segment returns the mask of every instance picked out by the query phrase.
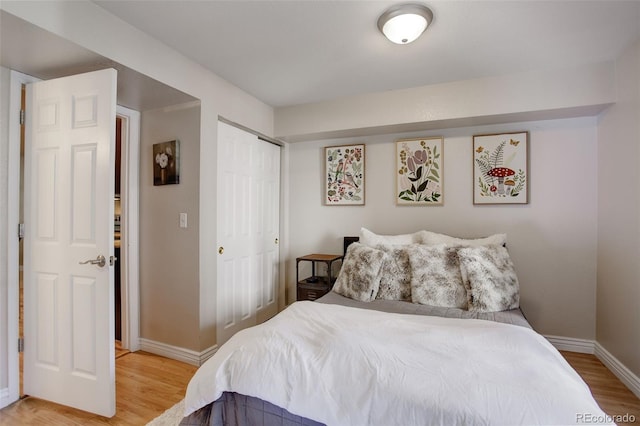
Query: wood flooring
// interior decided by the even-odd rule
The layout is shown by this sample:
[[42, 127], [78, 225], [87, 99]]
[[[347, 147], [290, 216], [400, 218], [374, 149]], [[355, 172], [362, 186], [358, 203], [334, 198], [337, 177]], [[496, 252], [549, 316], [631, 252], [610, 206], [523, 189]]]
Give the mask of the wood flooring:
[[184, 398], [187, 385], [198, 367], [144, 352], [139, 352], [125, 354], [116, 360], [116, 415], [111, 419], [30, 397], [22, 399], [0, 411], [0, 425], [70, 425], [74, 426], [105, 425], [124, 425], [139, 426], [144, 425]]
[[[110, 419], [33, 398], [26, 398], [0, 411], [0, 425], [123, 425], [142, 426], [165, 411], [183, 398], [188, 382], [196, 370], [195, 366], [157, 356], [142, 351], [124, 355], [116, 360], [117, 411], [116, 416]], [[627, 388], [593, 355], [568, 352], [561, 353], [590, 387], [595, 398], [603, 410], [610, 415], [624, 415], [635, 416], [635, 424], [640, 424], [640, 400]]]
[[[569, 363], [580, 375], [589, 386], [594, 397], [604, 412], [612, 416], [627, 414], [634, 417], [636, 425], [640, 425], [640, 400], [594, 355], [561, 351], [561, 353]], [[628, 424], [634, 424], [629, 422], [616, 421], [617, 425]]]

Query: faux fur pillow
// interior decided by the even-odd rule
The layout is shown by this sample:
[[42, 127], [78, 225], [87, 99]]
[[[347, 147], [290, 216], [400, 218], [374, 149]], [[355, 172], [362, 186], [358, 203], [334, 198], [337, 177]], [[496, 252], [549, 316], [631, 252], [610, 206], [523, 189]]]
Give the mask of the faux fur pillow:
[[364, 245], [370, 247], [376, 247], [380, 245], [405, 245], [417, 243], [422, 243], [425, 231], [420, 231], [410, 234], [388, 235], [382, 235], [376, 234], [365, 228], [361, 228], [359, 236], [359, 242]]
[[373, 300], [378, 292], [381, 275], [381, 269], [386, 255], [384, 252], [358, 243], [352, 243], [348, 248], [339, 274], [334, 287], [334, 291], [346, 297], [365, 302], [369, 302]]
[[409, 254], [406, 245], [379, 245], [375, 248], [387, 253], [382, 268], [380, 284], [376, 299], [411, 301], [411, 268], [409, 260]]
[[458, 238], [443, 234], [436, 233], [428, 231], [423, 231], [423, 239], [422, 243], [431, 246], [443, 244], [463, 246], [466, 247], [471, 247], [491, 245], [502, 245], [506, 244], [506, 234], [496, 234], [488, 237], [475, 239], [466, 239]]
[[471, 247], [458, 249], [462, 279], [467, 290], [469, 310], [477, 312], [494, 312], [512, 309], [519, 307], [519, 285], [513, 264], [505, 247], [500, 245], [496, 246]]
[[411, 300], [416, 303], [434, 306], [458, 308], [467, 309], [467, 293], [462, 281], [458, 256], [456, 247], [444, 245], [434, 246], [414, 245], [407, 249], [411, 268]]

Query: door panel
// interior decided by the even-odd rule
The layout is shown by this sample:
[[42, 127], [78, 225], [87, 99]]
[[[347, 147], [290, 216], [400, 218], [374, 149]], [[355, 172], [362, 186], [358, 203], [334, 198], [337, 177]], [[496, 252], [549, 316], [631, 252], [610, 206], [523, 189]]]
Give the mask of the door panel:
[[222, 344], [238, 331], [266, 320], [277, 313], [276, 287], [278, 280], [279, 248], [278, 241], [279, 234], [280, 148], [270, 143], [260, 140], [256, 136], [225, 123], [219, 122], [218, 143], [218, 246], [224, 250], [218, 256], [218, 344]]
[[113, 255], [113, 219], [116, 70], [104, 70], [75, 76], [35, 83], [27, 86], [27, 117], [25, 164], [25, 221], [24, 330], [25, 340], [24, 389], [26, 394], [110, 417], [115, 414], [114, 306], [113, 271], [108, 262], [103, 266], [87, 263], [101, 255], [108, 259]]
[[263, 322], [275, 315], [278, 309], [277, 302], [277, 285], [279, 281], [279, 254], [280, 192], [280, 147], [270, 143], [258, 140], [258, 149], [261, 160], [256, 179], [258, 192], [255, 198], [261, 200], [257, 214], [259, 225], [259, 231], [261, 246], [262, 270], [261, 289], [257, 306], [257, 323]]

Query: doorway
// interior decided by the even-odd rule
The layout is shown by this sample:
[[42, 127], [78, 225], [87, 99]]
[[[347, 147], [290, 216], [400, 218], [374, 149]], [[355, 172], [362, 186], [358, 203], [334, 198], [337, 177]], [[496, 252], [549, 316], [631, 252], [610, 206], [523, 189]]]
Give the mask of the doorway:
[[[137, 317], [137, 307], [129, 306], [132, 297], [122, 297], [132, 293], [132, 274], [124, 275], [121, 265], [125, 263], [131, 268], [132, 259], [125, 262], [123, 256], [132, 254], [131, 246], [127, 249], [122, 249], [121, 241], [129, 242], [133, 239], [126, 234], [136, 231], [135, 223], [128, 226], [122, 226], [123, 216], [127, 222], [127, 214], [133, 206], [137, 206], [137, 202], [126, 198], [132, 193], [123, 189], [127, 187], [131, 172], [127, 173], [127, 164], [132, 154], [129, 148], [133, 139], [137, 141], [137, 135], [132, 135], [130, 130], [139, 128], [138, 124], [132, 126], [131, 121], [139, 117], [138, 112], [118, 106], [115, 125], [116, 143], [115, 181], [114, 212], [114, 245], [116, 256], [115, 273], [115, 336], [116, 358], [138, 349], [138, 345], [132, 340], [137, 340], [137, 333], [130, 330], [123, 331], [123, 324], [134, 324], [137, 328], [137, 322], [129, 318], [132, 314]], [[23, 246], [20, 240], [19, 249], [20, 268], [19, 279], [19, 338], [23, 339], [23, 278], [22, 274]], [[21, 161], [20, 181], [23, 182], [25, 136], [24, 123], [20, 124], [20, 149]], [[26, 110], [26, 86], [22, 83], [21, 90], [21, 110]], [[23, 223], [23, 198], [24, 188], [20, 189], [20, 223]], [[20, 351], [20, 396], [23, 396], [22, 383], [23, 359]], [[125, 235], [121, 235], [124, 227]]]
[[[117, 125], [121, 132], [121, 170], [119, 175], [122, 227], [121, 242], [122, 247], [120, 259], [121, 266], [121, 329], [120, 338], [121, 346], [128, 351], [139, 350], [138, 252], [138, 173], [140, 117], [139, 112], [123, 107], [117, 106]], [[7, 316], [10, 333], [7, 344], [8, 362], [8, 392], [4, 391], [0, 403], [1, 408], [16, 400], [23, 395], [22, 381], [23, 363], [19, 340], [23, 335], [23, 313], [22, 240], [10, 238], [8, 244], [8, 281]], [[9, 207], [10, 212], [8, 216], [9, 228], [17, 229], [19, 223], [23, 223], [23, 206], [24, 180], [22, 175], [24, 152], [24, 127], [17, 118], [17, 112], [24, 109], [24, 85], [39, 80], [11, 70], [10, 111], [15, 111], [16, 119], [11, 119], [9, 127]], [[11, 336], [11, 330], [15, 330], [15, 334]]]

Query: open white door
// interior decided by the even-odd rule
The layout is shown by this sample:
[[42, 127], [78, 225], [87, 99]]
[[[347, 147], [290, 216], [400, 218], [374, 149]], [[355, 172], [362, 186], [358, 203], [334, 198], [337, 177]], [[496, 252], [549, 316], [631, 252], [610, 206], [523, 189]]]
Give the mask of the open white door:
[[116, 89], [117, 73], [113, 68], [89, 73], [30, 84], [27, 88], [25, 167], [24, 311], [24, 390], [26, 394], [108, 417], [115, 415], [114, 293], [114, 274], [110, 261], [114, 251], [113, 240]]

